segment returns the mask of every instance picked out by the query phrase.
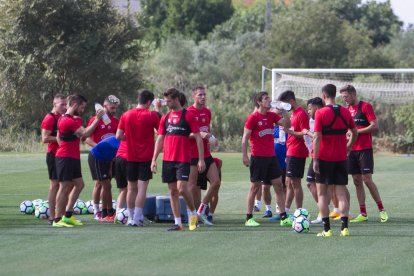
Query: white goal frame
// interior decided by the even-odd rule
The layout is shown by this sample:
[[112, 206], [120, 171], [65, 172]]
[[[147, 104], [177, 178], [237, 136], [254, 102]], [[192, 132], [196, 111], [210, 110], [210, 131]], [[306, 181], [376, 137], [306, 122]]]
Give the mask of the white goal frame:
[[[339, 69], [335, 68], [329, 69], [305, 69], [283, 68], [271, 68], [272, 78], [271, 82], [272, 86], [272, 99], [275, 100], [279, 96], [282, 91], [278, 87], [278, 82], [281, 74], [325, 74], [336, 74], [334, 73], [355, 74], [400, 74], [409, 73], [414, 75], [414, 69], [393, 69], [389, 68], [381, 69], [344, 69]], [[270, 70], [262, 66], [262, 90], [264, 90], [265, 80], [265, 70]], [[410, 84], [409, 91], [414, 97], [414, 83], [412, 83], [413, 87], [412, 89]], [[404, 99], [401, 99], [400, 103], [404, 103]], [[352, 82], [349, 83], [352, 84]]]

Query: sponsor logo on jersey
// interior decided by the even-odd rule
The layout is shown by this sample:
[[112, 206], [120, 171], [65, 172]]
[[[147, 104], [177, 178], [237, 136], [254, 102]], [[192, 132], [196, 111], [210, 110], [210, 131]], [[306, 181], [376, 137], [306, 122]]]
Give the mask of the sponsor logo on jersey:
[[274, 133], [273, 129], [269, 128], [267, 129], [265, 129], [261, 131], [258, 133], [259, 137], [262, 137], [266, 135], [272, 135], [273, 137], [273, 131]]

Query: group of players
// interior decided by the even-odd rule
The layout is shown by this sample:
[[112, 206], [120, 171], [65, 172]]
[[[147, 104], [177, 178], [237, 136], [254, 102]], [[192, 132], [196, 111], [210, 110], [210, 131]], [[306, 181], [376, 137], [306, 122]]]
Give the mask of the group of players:
[[[143, 211], [148, 185], [153, 173], [157, 173], [157, 158], [163, 150], [162, 181], [168, 183], [171, 205], [175, 222], [170, 231], [183, 231], [179, 196], [182, 195], [186, 203], [190, 230], [196, 230], [199, 219], [205, 224], [212, 225], [221, 182], [220, 172], [221, 160], [212, 157], [209, 146], [211, 113], [206, 106], [206, 91], [202, 85], [192, 88], [193, 105], [189, 107], [185, 95], [172, 87], [162, 94], [169, 112], [160, 115], [161, 101], [155, 98], [152, 92], [145, 90], [139, 93], [137, 106], [127, 111], [118, 119], [114, 115], [120, 103], [119, 99], [111, 94], [106, 98], [101, 109], [90, 119], [86, 129], [82, 125], [80, 115], [84, 112], [87, 101], [82, 95], [55, 95], [52, 111], [46, 115], [42, 123], [42, 141], [48, 144], [47, 162], [50, 184], [48, 199], [50, 208], [50, 224], [56, 227], [71, 227], [83, 224], [73, 217], [73, 206], [84, 186], [80, 164], [80, 141], [84, 140], [92, 149], [88, 157], [88, 162], [95, 185], [93, 190], [94, 216], [98, 221], [116, 222], [116, 214], [126, 203], [129, 213], [128, 226], [144, 226], [144, 216]], [[271, 99], [266, 92], [256, 93], [254, 99], [255, 109], [246, 120], [242, 141], [242, 162], [250, 168], [250, 187], [247, 198], [246, 226], [260, 226], [253, 218], [253, 209], [258, 210], [256, 196], [263, 191], [266, 207], [265, 216], [285, 226], [291, 226], [293, 220], [288, 211], [294, 199], [297, 208], [302, 208], [303, 198], [301, 179], [304, 175], [306, 159], [310, 152], [312, 158], [307, 174], [308, 187], [319, 208], [319, 216], [313, 223], [323, 223], [324, 229], [318, 236], [333, 236], [329, 219], [341, 219], [341, 236], [349, 236], [348, 222], [350, 198], [347, 188], [348, 174], [352, 175], [360, 208], [360, 214], [350, 222], [362, 222], [368, 219], [365, 203], [365, 183], [378, 206], [381, 222], [387, 221], [388, 217], [377, 188], [372, 179], [373, 167], [372, 133], [377, 127], [376, 118], [372, 107], [369, 103], [357, 100], [356, 90], [351, 84], [339, 90], [348, 108], [336, 105], [336, 86], [329, 84], [322, 88], [322, 97], [308, 100], [308, 114], [296, 101], [294, 91], [284, 91], [278, 99], [291, 105], [291, 115], [285, 110], [271, 110]], [[119, 190], [116, 211], [112, 206], [111, 179], [114, 175]], [[278, 213], [274, 218], [271, 211], [270, 185], [274, 189]], [[274, 139], [279, 133], [277, 126], [287, 133], [286, 145], [283, 138]], [[110, 123], [105, 123], [102, 117], [109, 114]], [[329, 201], [334, 204], [334, 210], [329, 214]], [[205, 195], [201, 199], [201, 189], [206, 189]], [[251, 157], [248, 156], [248, 145], [250, 141]], [[98, 205], [102, 199], [102, 211]], [[152, 105], [156, 111], [150, 111]], [[211, 184], [207, 189], [207, 180]]]
[[[279, 96], [279, 100], [290, 104], [292, 112], [289, 119], [286, 110], [271, 110], [271, 100], [266, 92], [257, 93], [254, 98], [256, 109], [246, 120], [242, 142], [243, 163], [250, 168], [250, 177], [251, 183], [247, 198], [246, 226], [259, 226], [252, 216], [253, 210], [260, 211], [262, 192], [267, 209], [264, 216], [273, 221], [280, 221], [281, 226], [292, 226], [292, 217], [287, 214], [294, 198], [297, 208], [303, 208], [303, 193], [301, 181], [304, 175], [306, 158], [310, 152], [312, 158], [307, 174], [308, 187], [319, 208], [319, 216], [311, 223], [323, 223], [324, 229], [318, 236], [329, 237], [333, 235], [330, 225], [330, 219], [341, 219], [341, 236], [349, 236], [349, 229], [348, 225], [350, 197], [347, 187], [348, 174], [352, 175], [360, 209], [360, 214], [350, 222], [362, 222], [368, 220], [365, 202], [365, 183], [378, 207], [381, 222], [388, 221], [388, 215], [383, 206], [378, 189], [372, 179], [374, 164], [372, 142], [372, 132], [377, 129], [376, 117], [371, 105], [363, 101], [358, 101], [355, 87], [348, 85], [340, 89], [340, 93], [347, 106], [346, 108], [336, 104], [336, 86], [327, 83], [322, 89], [321, 97], [311, 99], [307, 102], [308, 114], [296, 101], [294, 91], [285, 91]], [[274, 188], [279, 214], [273, 217], [271, 209], [270, 185]], [[285, 144], [275, 129], [275, 124], [289, 135]], [[247, 154], [248, 140], [251, 146], [251, 158]], [[335, 209], [329, 214], [329, 204], [331, 200]]]
[[[93, 191], [94, 219], [104, 222], [116, 222], [116, 214], [126, 204], [129, 213], [127, 225], [134, 227], [144, 226], [144, 216], [143, 211], [148, 185], [153, 173], [157, 173], [157, 158], [163, 150], [162, 182], [168, 183], [171, 206], [175, 223], [168, 231], [183, 231], [180, 207], [180, 194], [186, 202], [190, 230], [196, 230], [199, 219], [205, 224], [213, 226], [213, 217], [218, 201], [218, 193], [221, 183], [220, 171], [222, 162], [218, 158], [213, 158], [209, 149], [209, 141], [217, 146], [217, 142], [210, 132], [211, 111], [205, 107], [206, 93], [204, 86], [195, 86], [192, 91], [193, 105], [189, 107], [185, 95], [174, 88], [168, 89], [163, 95], [168, 111], [165, 115], [160, 115], [161, 101], [155, 98], [152, 92], [145, 90], [139, 93], [137, 106], [127, 111], [118, 119], [114, 115], [120, 103], [119, 99], [113, 95], [108, 96], [103, 103], [103, 108], [96, 111], [96, 115], [91, 118], [86, 128], [82, 126], [81, 116], [85, 109], [87, 101], [82, 95], [71, 95], [67, 97], [58, 94], [54, 98], [52, 111], [46, 115], [41, 125], [43, 142], [49, 144], [46, 158], [50, 181], [49, 196], [50, 218], [49, 223], [55, 227], [70, 227], [84, 225], [73, 217], [73, 207], [84, 186], [81, 172], [80, 157], [80, 140], [92, 147], [88, 157], [88, 162], [95, 185]], [[119, 193], [115, 211], [112, 205], [111, 178], [115, 176]], [[201, 198], [201, 189], [208, 191]], [[158, 140], [153, 139], [156, 132]], [[105, 113], [110, 118], [105, 120]], [[155, 112], [149, 109], [154, 106]], [[207, 180], [210, 184], [207, 190]], [[98, 205], [102, 201], [102, 208]]]

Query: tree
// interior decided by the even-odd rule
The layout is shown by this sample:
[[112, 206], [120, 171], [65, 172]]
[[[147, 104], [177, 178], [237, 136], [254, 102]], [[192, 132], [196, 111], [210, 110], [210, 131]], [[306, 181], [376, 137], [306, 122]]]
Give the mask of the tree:
[[35, 0], [31, 1], [17, 0], [1, 2], [0, 11], [0, 66], [1, 70], [0, 103], [3, 115], [10, 114], [6, 121], [10, 124], [13, 115], [13, 122], [19, 122], [23, 126], [38, 126], [39, 121], [46, 111], [50, 109], [51, 100], [56, 93], [67, 93], [78, 92], [90, 99], [102, 101], [105, 95], [112, 94], [117, 94], [123, 97], [132, 96], [141, 83], [139, 71], [136, 64], [140, 59], [140, 47], [137, 41], [140, 37], [137, 30], [130, 22], [115, 11], [109, 0]]
[[160, 42], [175, 33], [181, 34], [198, 42], [209, 34], [216, 25], [223, 23], [231, 17], [234, 11], [231, 0], [143, 0], [141, 3], [142, 7], [142, 11], [138, 16], [138, 21], [145, 30], [146, 38], [160, 46]]

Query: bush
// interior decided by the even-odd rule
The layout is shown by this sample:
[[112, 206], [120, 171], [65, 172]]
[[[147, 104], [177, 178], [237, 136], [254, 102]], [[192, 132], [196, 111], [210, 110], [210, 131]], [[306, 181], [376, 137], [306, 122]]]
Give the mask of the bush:
[[40, 135], [36, 133], [36, 131], [24, 129], [18, 130], [12, 128], [7, 129], [0, 129], [0, 152], [36, 153], [43, 152], [46, 146], [41, 141]]

